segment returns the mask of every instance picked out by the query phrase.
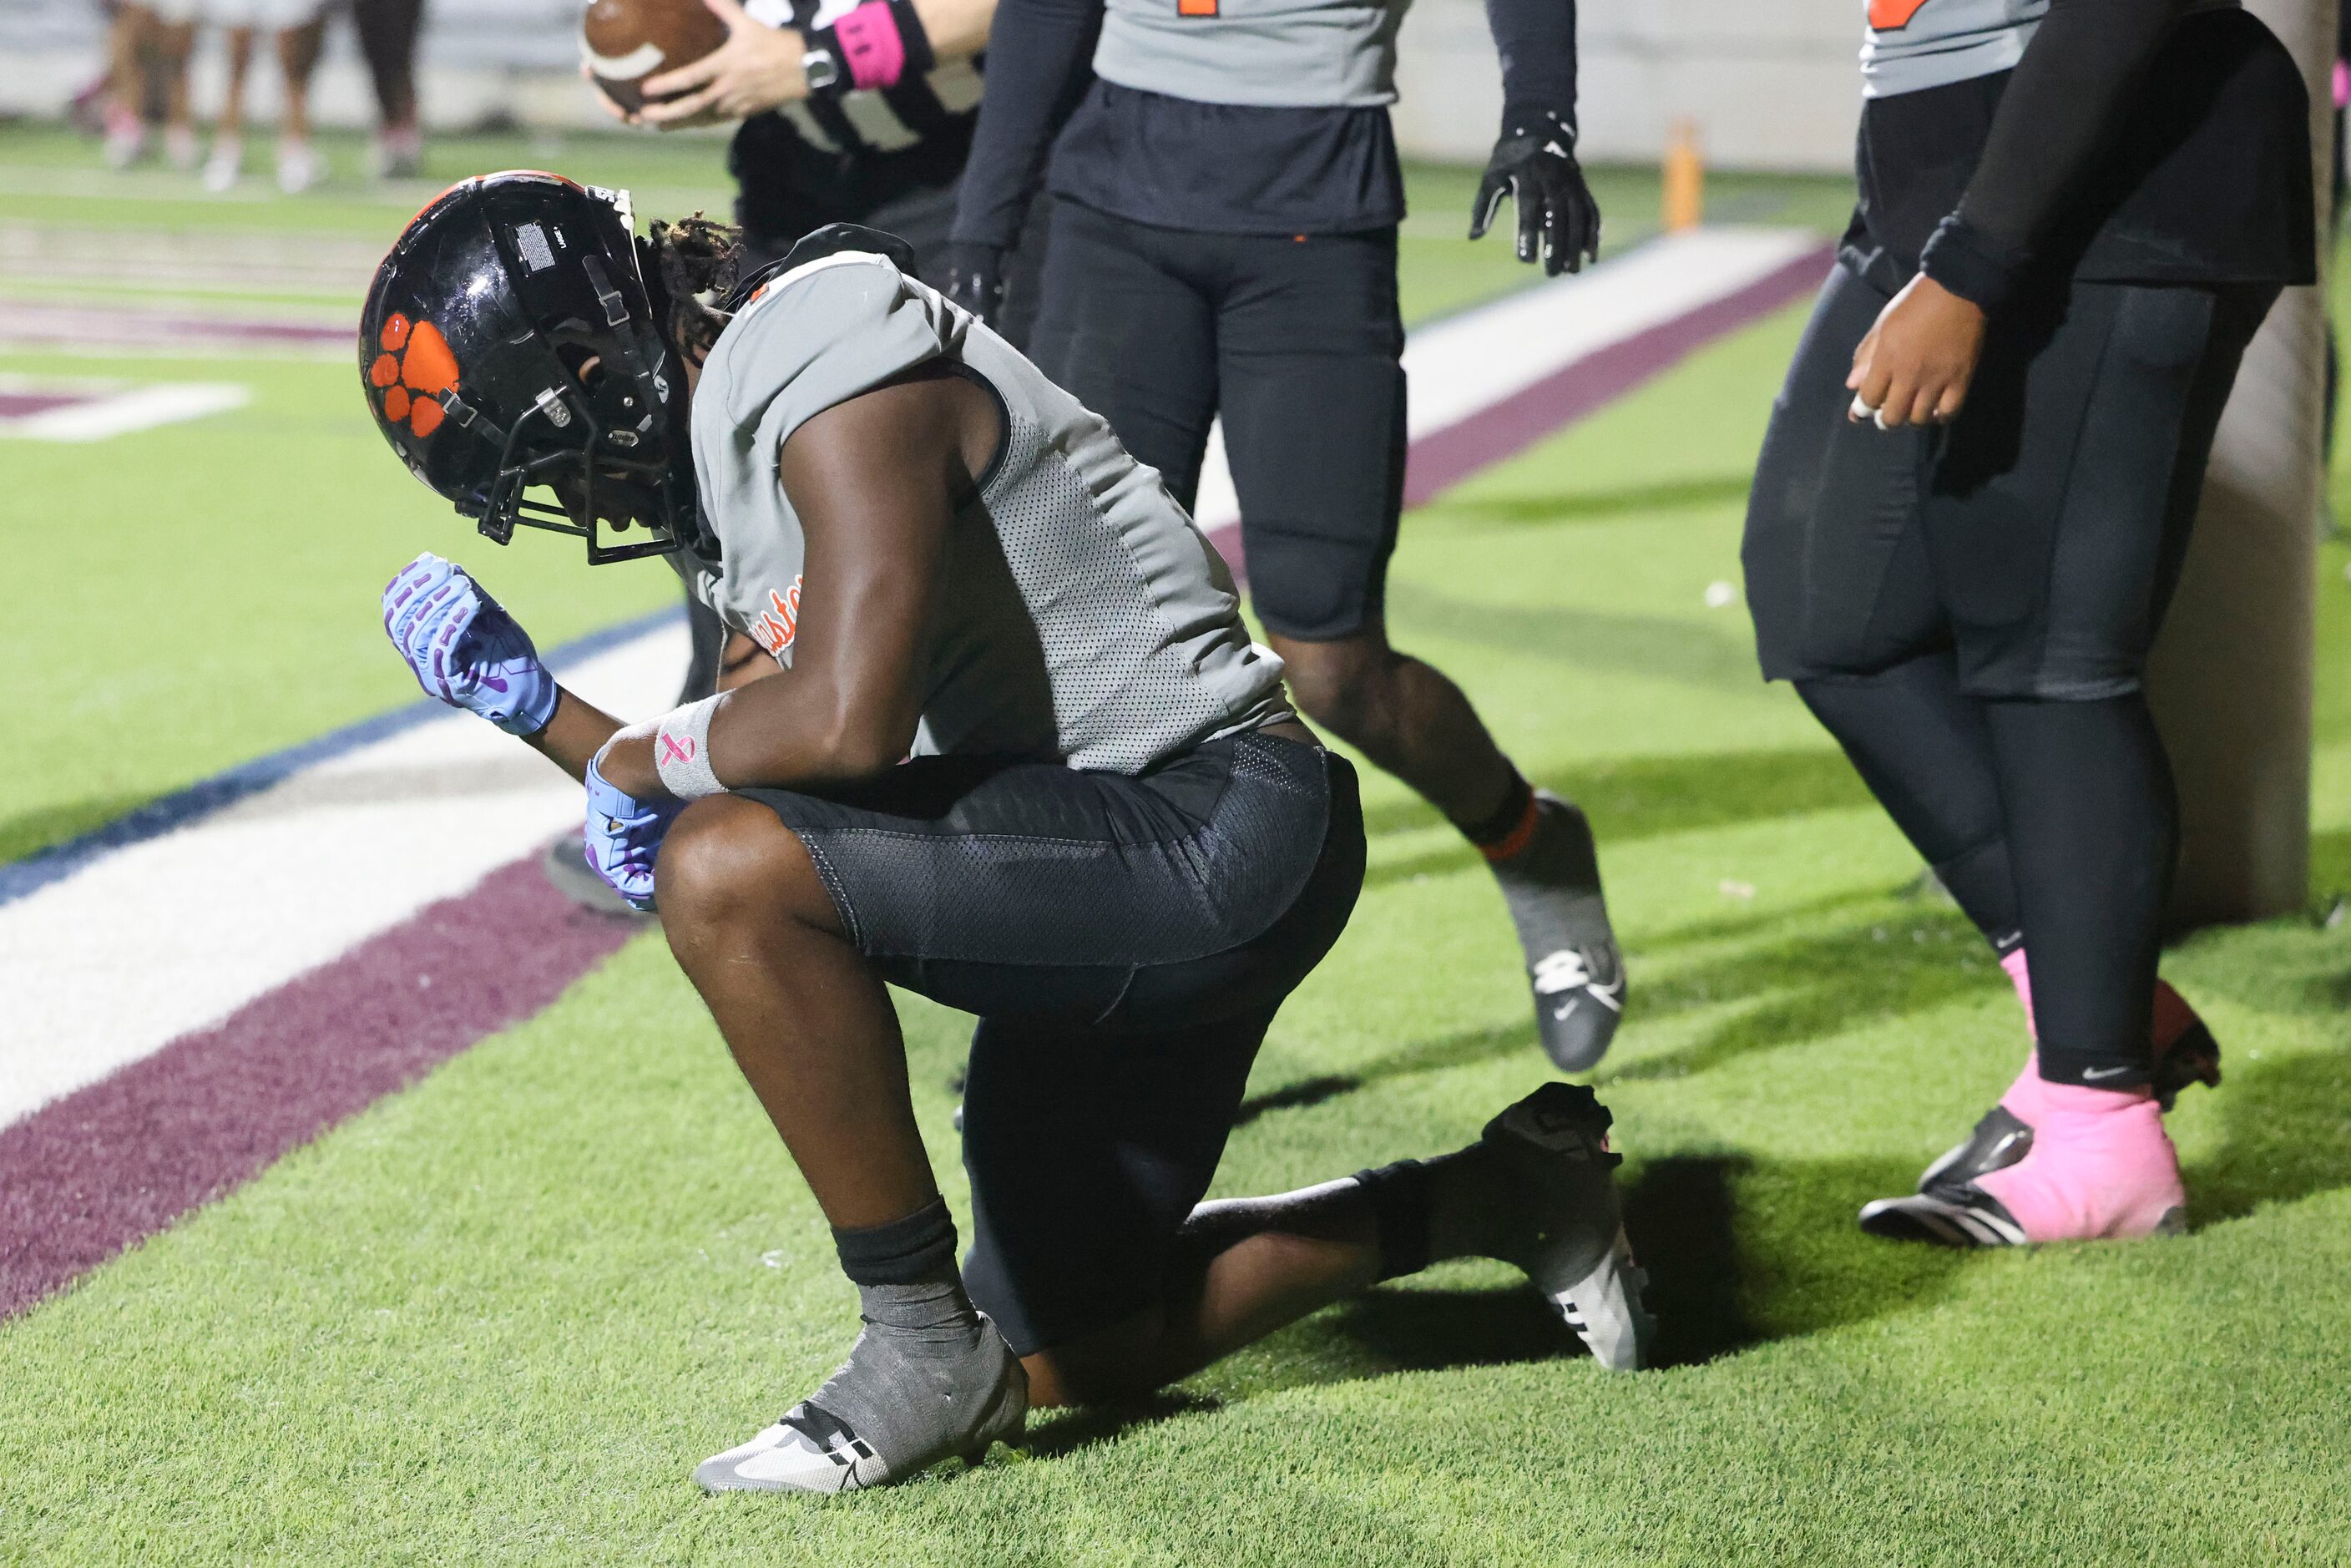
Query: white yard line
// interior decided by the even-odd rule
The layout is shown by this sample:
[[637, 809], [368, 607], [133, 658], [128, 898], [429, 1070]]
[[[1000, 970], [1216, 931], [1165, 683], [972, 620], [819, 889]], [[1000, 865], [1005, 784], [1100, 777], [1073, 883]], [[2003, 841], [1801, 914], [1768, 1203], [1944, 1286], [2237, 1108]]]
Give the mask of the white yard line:
[[[175, 831], [98, 858], [79, 872], [0, 909], [0, 1126], [139, 1059], [340, 955], [428, 904], [453, 895], [580, 819], [580, 789], [524, 747], [471, 716], [455, 714], [329, 760]], [[620, 715], [653, 714], [671, 702], [685, 663], [685, 632], [674, 622], [590, 660], [565, 677], [592, 701]]]
[[0, 438], [29, 439], [63, 443], [89, 443], [157, 426], [191, 420], [239, 407], [250, 401], [250, 388], [235, 383], [180, 382], [158, 384], [110, 392], [82, 402], [14, 418], [0, 417]]
[[110, 306], [0, 296], [0, 349], [89, 358], [153, 358], [351, 360], [355, 350], [355, 315], [347, 322], [270, 309], [239, 313], [182, 310], [118, 302]]
[[[1819, 236], [1804, 229], [1704, 228], [1661, 237], [1578, 274], [1533, 287], [1416, 329], [1409, 335], [1404, 358], [1408, 382], [1408, 433], [1416, 440], [1478, 414], [1571, 363], [1732, 294], [1821, 246]], [[1211, 531], [1234, 526], [1240, 514], [1219, 424], [1212, 429], [1195, 508], [1199, 525]]]

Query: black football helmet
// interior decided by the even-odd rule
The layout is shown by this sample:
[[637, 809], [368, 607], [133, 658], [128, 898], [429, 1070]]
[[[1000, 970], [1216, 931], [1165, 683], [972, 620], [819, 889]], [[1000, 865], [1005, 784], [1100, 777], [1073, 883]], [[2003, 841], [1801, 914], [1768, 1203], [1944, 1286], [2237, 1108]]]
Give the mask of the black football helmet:
[[[699, 511], [686, 434], [684, 375], [658, 325], [624, 192], [589, 188], [553, 174], [518, 170], [465, 179], [421, 210], [381, 264], [363, 310], [358, 358], [370, 408], [383, 434], [413, 473], [502, 545], [517, 524], [584, 537], [591, 564], [709, 546]], [[528, 495], [539, 487], [553, 492], [555, 505]], [[638, 528], [650, 538], [618, 539]]]

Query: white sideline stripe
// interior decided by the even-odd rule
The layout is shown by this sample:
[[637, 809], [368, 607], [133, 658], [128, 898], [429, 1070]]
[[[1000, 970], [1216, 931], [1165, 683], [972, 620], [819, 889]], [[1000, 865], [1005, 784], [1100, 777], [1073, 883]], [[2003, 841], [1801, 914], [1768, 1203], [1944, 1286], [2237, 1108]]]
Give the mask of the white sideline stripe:
[[235, 383], [182, 382], [153, 385], [11, 419], [0, 419], [0, 438], [31, 439], [64, 443], [89, 443], [157, 426], [195, 419], [243, 406], [251, 400], [250, 388]]
[[[527, 747], [470, 715], [455, 714], [321, 763], [176, 831], [105, 855], [82, 871], [0, 909], [0, 1127], [141, 1058], [341, 954], [433, 902], [454, 895], [581, 818], [580, 789]], [[564, 672], [567, 685], [613, 714], [651, 715], [669, 706], [687, 660], [685, 630], [672, 623]]]
[[[1801, 229], [1720, 227], [1665, 235], [1583, 272], [1524, 289], [1413, 331], [1403, 354], [1408, 380], [1407, 429], [1413, 440], [1462, 422], [1576, 361], [1739, 291], [1821, 245], [1818, 235]], [[1195, 519], [1210, 532], [1238, 523], [1240, 515], [1219, 423], [1212, 427], [1198, 488]]]

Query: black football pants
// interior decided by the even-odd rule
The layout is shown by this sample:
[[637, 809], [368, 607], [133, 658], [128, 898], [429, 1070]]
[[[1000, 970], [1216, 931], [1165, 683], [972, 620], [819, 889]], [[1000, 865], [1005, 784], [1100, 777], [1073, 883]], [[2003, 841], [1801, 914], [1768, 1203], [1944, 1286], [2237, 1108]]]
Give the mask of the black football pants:
[[1379, 622], [1401, 504], [1406, 427], [1395, 229], [1337, 235], [1231, 235], [1155, 227], [1061, 201], [1054, 208], [1032, 358], [1046, 373], [1108, 422], [1134, 457], [1155, 469], [1181, 505], [1193, 508], [1211, 423], [1221, 413], [1227, 453], [1241, 510], [1244, 551], [1253, 610], [1270, 631], [1306, 642], [1349, 637]]
[[2147, 1082], [2151, 1061], [2149, 1008], [2179, 823], [2168, 764], [2138, 680], [2178, 577], [2212, 441], [2242, 353], [2276, 291], [2076, 282], [2020, 301], [1994, 320], [1965, 410], [1950, 428], [1881, 431], [1849, 420], [1845, 373], [1886, 297], [1840, 267], [1823, 290], [1773, 413], [1750, 500], [1743, 557], [1765, 674], [1791, 680], [1903, 831], [1995, 946], [2029, 950], [2043, 1078], [2110, 1088]]

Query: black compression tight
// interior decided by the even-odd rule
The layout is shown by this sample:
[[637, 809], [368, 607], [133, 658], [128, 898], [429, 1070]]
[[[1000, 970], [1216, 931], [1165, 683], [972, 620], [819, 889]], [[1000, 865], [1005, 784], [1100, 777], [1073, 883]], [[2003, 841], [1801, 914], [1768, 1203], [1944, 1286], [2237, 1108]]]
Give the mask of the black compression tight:
[[2163, 914], [2178, 844], [2178, 810], [2168, 762], [2142, 695], [2093, 701], [1972, 698], [1959, 690], [1949, 654], [1929, 654], [1870, 676], [1798, 682], [1802, 698], [1844, 748], [1874, 793], [1996, 948], [2012, 946], [2020, 931], [2031, 958], [2042, 1074], [2049, 1081], [2120, 1088], [2145, 1082], [2150, 1063], [2150, 1011]]

